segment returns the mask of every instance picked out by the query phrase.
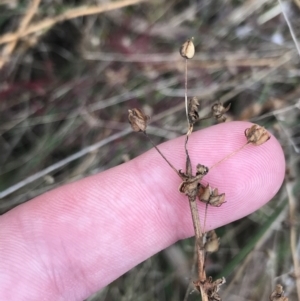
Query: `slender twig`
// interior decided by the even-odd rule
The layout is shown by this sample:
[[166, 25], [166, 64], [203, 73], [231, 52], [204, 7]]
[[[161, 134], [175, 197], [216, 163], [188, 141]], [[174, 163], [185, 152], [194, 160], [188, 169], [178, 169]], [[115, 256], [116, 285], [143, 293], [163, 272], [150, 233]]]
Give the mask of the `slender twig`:
[[295, 33], [291, 24], [288, 17], [283, 4], [281, 0], [278, 0], [279, 3], [281, 8], [282, 13], [287, 24], [291, 35], [294, 42], [299, 55], [300, 57], [300, 47], [296, 37]]
[[[188, 195], [189, 202], [192, 218], [195, 235], [195, 243], [197, 255], [197, 265], [198, 275], [197, 286], [200, 290], [202, 301], [208, 301], [207, 293], [203, 286], [206, 280], [206, 275], [204, 267], [205, 265], [205, 253], [203, 237], [203, 232], [201, 229], [199, 214], [196, 199], [196, 194], [191, 192], [191, 195]], [[192, 132], [193, 128], [193, 124], [190, 120], [189, 115], [190, 114], [188, 106], [187, 97], [187, 59], [184, 60], [186, 61], [185, 68], [185, 103], [186, 111], [188, 126], [188, 133], [187, 131], [184, 147], [186, 155], [186, 175], [189, 179], [193, 179], [192, 166], [188, 150], [188, 144], [189, 136]]]
[[206, 223], [207, 217], [208, 203], [206, 203], [205, 212], [204, 220], [203, 227], [203, 231], [205, 234], [206, 230]]
[[168, 164], [176, 173], [176, 174], [180, 176], [179, 172], [178, 171], [167, 159], [162, 153], [156, 145], [152, 140], [149, 135], [145, 132], [142, 133], [149, 139], [149, 140], [154, 147], [162, 157]]
[[189, 124], [188, 111], [188, 107], [187, 92], [187, 63], [188, 59], [185, 59], [185, 103], [186, 115], [187, 121]]
[[296, 281], [296, 288], [297, 290], [298, 300], [300, 300], [300, 271], [298, 254], [297, 249], [297, 234], [295, 222], [296, 222], [295, 211], [296, 213], [296, 204], [297, 202], [293, 194], [294, 183], [292, 182], [286, 184], [286, 189], [288, 194], [289, 208], [290, 231], [290, 240], [291, 250], [294, 268], [294, 272]]
[[246, 143], [238, 149], [228, 155], [219, 161], [212, 165], [209, 169], [210, 170], [214, 168], [218, 165], [227, 160], [231, 157], [233, 156], [239, 152], [245, 147], [249, 144], [248, 142]]

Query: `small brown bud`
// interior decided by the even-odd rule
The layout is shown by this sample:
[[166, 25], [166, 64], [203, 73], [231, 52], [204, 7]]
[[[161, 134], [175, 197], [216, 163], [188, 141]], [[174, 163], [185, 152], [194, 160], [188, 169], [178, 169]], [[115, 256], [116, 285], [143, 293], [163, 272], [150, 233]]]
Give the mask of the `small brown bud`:
[[146, 115], [140, 110], [136, 108], [135, 108], [131, 110], [128, 110], [128, 117], [129, 123], [130, 123], [133, 130], [133, 131], [138, 132], [140, 131], [145, 132], [147, 125], [150, 119], [151, 118], [147, 115]]
[[193, 57], [195, 53], [195, 48], [192, 39], [189, 39], [181, 46], [180, 51], [180, 55], [185, 58], [188, 59], [194, 58]]
[[179, 174], [183, 176], [181, 177], [185, 180], [180, 184], [179, 189], [179, 191], [190, 197], [196, 198], [196, 197], [198, 194], [199, 189], [201, 185], [199, 182], [203, 177], [205, 175], [201, 174], [196, 174], [196, 176], [188, 177], [186, 177], [186, 175], [180, 171], [179, 170]]
[[220, 240], [217, 235], [215, 231], [216, 230], [212, 230], [208, 232], [207, 231], [206, 237], [206, 241], [204, 246], [206, 251], [212, 253], [212, 252], [216, 252], [218, 251], [220, 242], [218, 241]]
[[198, 110], [199, 102], [197, 98], [195, 97], [194, 97], [190, 99], [188, 105], [188, 115], [189, 123], [193, 125], [199, 118]]
[[225, 194], [223, 193], [219, 195], [218, 193], [218, 189], [216, 187], [213, 191], [209, 200], [209, 204], [212, 206], [216, 207], [220, 207], [224, 202], [225, 204]]
[[207, 167], [203, 165], [199, 164], [196, 166], [197, 172], [196, 170], [196, 175], [203, 175], [203, 176], [207, 174], [209, 171], [208, 167]]
[[212, 277], [209, 276], [207, 280], [204, 284], [202, 284], [204, 289], [207, 293], [208, 300], [211, 301], [220, 301], [222, 300], [218, 293], [219, 289], [220, 291], [220, 286], [227, 282], [226, 281], [224, 277], [218, 279], [214, 281], [212, 281]]
[[230, 103], [226, 108], [225, 108], [221, 102], [218, 102], [212, 106], [212, 112], [213, 116], [217, 119], [218, 123], [221, 123], [226, 121], [226, 117], [223, 115], [230, 109], [231, 105]]
[[254, 145], [260, 145], [264, 143], [270, 139], [270, 135], [265, 128], [255, 124], [250, 127], [252, 128], [247, 128], [245, 131], [245, 135], [247, 139], [248, 143], [250, 143]]
[[205, 188], [202, 184], [200, 187], [198, 192], [198, 196], [199, 200], [205, 203], [207, 203], [208, 202], [211, 195], [211, 189], [209, 185], [209, 183]]
[[213, 189], [208, 185], [205, 187], [200, 184], [200, 188], [199, 188], [197, 196], [201, 202], [207, 203], [212, 206], [216, 207], [220, 207], [224, 202], [225, 204], [225, 194], [223, 193], [219, 195], [218, 190], [217, 188]]
[[284, 297], [284, 293], [282, 285], [278, 284], [277, 284], [275, 289], [269, 297], [269, 300], [272, 301], [288, 301], [288, 298], [286, 297]]

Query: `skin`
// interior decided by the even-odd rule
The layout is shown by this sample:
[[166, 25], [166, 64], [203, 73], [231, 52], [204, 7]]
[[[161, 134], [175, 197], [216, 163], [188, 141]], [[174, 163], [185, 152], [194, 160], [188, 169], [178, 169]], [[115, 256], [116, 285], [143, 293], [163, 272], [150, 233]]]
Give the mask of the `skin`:
[[[131, 161], [101, 173], [55, 189], [13, 209], [0, 217], [0, 300], [82, 300], [114, 280], [147, 258], [180, 240], [194, 235], [189, 205], [186, 197], [177, 191], [181, 180], [176, 174], [163, 160], [155, 150], [151, 150]], [[202, 182], [218, 188], [220, 193], [225, 192], [227, 202], [218, 208], [208, 207], [207, 230], [213, 229], [241, 218], [260, 208], [274, 196], [283, 182], [285, 170], [285, 161], [281, 147], [276, 138], [272, 137], [269, 141], [260, 146], [249, 145], [241, 151], [211, 170]], [[240, 147], [246, 142], [243, 131], [252, 125], [246, 122], [230, 122], [208, 128], [194, 133], [190, 138], [189, 149], [193, 167], [199, 162], [209, 167]], [[184, 136], [160, 145], [160, 149], [176, 168], [185, 169]], [[199, 202], [200, 219], [203, 221], [205, 205]], [[137, 139], [145, 139], [141, 134]]]

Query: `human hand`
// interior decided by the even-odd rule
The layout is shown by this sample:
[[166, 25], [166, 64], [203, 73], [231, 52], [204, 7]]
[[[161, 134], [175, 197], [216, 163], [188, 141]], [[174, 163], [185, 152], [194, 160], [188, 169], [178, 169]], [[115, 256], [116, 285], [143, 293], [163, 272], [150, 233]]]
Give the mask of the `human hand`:
[[[0, 217], [0, 300], [66, 300], [71, 301], [82, 300], [106, 285], [149, 257], [179, 240], [194, 235], [188, 200], [177, 191], [181, 180], [153, 149], [131, 161], [101, 173], [67, 185], [46, 193], [24, 204], [17, 207]], [[281, 147], [275, 138], [271, 137], [267, 143], [258, 147], [250, 145], [209, 172], [204, 181], [226, 194], [226, 203], [219, 208], [209, 207], [206, 225], [207, 230], [219, 227], [238, 219], [258, 209], [273, 197], [281, 186], [285, 171], [285, 162]], [[189, 152], [193, 164], [201, 163], [209, 167], [240, 147], [245, 143], [244, 130], [251, 126], [246, 122], [231, 122], [211, 127], [197, 132], [192, 135], [189, 142]], [[180, 169], [185, 168], [184, 136], [158, 146], [173, 165]], [[199, 202], [200, 218], [203, 222], [205, 205]]]

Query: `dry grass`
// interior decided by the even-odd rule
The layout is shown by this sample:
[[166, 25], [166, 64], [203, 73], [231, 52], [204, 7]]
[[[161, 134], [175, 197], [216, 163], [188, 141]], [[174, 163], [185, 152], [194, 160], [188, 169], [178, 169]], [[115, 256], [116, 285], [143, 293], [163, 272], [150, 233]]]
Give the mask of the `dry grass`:
[[[233, 103], [229, 116], [231, 120], [252, 120], [266, 127], [277, 136], [285, 152], [289, 174], [283, 188], [272, 202], [250, 216], [218, 230], [222, 243], [220, 252], [208, 262], [209, 274], [227, 276], [227, 284], [221, 294], [225, 300], [266, 300], [277, 282], [282, 283], [290, 301], [299, 300], [299, 217], [299, 184], [300, 122], [299, 55], [294, 41], [300, 40], [299, 15], [299, 1], [283, 2], [290, 29], [282, 14], [280, 5], [276, 0], [220, 1], [154, 1], [142, 3], [137, 0], [99, 3], [95, 1], [57, 0], [52, 2], [40, 1], [8, 3], [0, 5], [0, 51], [2, 55], [0, 75], [0, 143], [1, 147], [0, 164], [0, 213], [4, 212], [48, 190], [63, 184], [112, 167], [138, 155], [151, 147], [148, 143], [128, 134], [127, 108], [140, 106], [153, 118], [149, 131], [156, 143], [181, 135], [186, 130], [184, 104], [184, 66], [177, 52], [178, 46], [188, 37], [194, 36], [197, 53], [189, 72], [189, 95], [200, 97], [203, 115], [209, 110], [214, 99]], [[180, 242], [143, 263], [110, 285], [90, 300], [183, 300], [191, 276], [190, 271], [193, 255], [193, 239]], [[188, 295], [188, 300], [198, 300], [197, 293]], [[208, 120], [201, 126], [210, 126]]]

